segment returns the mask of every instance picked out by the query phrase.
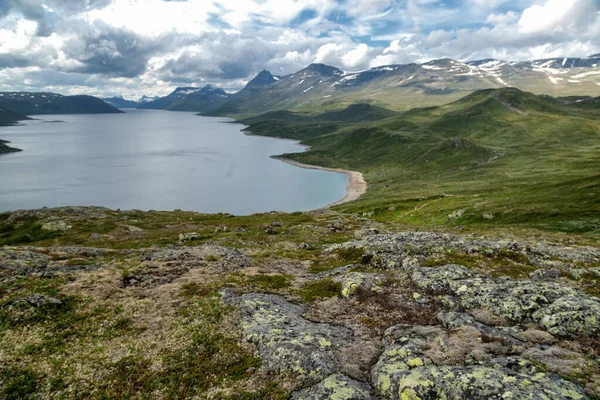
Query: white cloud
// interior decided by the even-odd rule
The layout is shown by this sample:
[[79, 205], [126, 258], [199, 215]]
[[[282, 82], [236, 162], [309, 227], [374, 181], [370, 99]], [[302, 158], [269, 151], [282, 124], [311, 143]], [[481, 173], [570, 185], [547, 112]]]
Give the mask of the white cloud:
[[[600, 52], [600, 17], [598, 0], [467, 0], [453, 7], [440, 0], [264, 0], [197, 0], [179, 1], [145, 0], [52, 0], [14, 0], [6, 2], [0, 1], [0, 85], [7, 89], [54, 90], [67, 93], [118, 94], [131, 95], [164, 94], [176, 86], [209, 83], [228, 88], [238, 88], [266, 67], [276, 74], [292, 73], [313, 62], [320, 62], [351, 70], [389, 64], [419, 62], [445, 57], [464, 60], [490, 57], [516, 60], [551, 57], [582, 56]], [[290, 24], [305, 10], [312, 10], [312, 17], [300, 24]], [[378, 43], [362, 42], [361, 37], [370, 37]]]
[[519, 19], [519, 14], [513, 11], [508, 12], [503, 14], [490, 14], [487, 19], [486, 23], [494, 25], [502, 25], [512, 23]]
[[584, 20], [594, 16], [594, 12], [598, 10], [597, 5], [594, 0], [548, 0], [544, 5], [535, 5], [524, 10], [518, 24], [520, 34], [547, 34], [557, 32], [562, 32], [580, 24]]

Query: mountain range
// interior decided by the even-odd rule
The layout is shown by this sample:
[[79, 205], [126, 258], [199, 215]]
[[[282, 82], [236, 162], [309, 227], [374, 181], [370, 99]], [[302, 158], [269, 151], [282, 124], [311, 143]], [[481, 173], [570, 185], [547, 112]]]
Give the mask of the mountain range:
[[323, 64], [313, 64], [293, 74], [281, 77], [275, 76], [268, 71], [262, 71], [241, 90], [233, 94], [228, 94], [209, 85], [201, 89], [190, 87], [177, 88], [172, 94], [141, 105], [137, 108], [194, 111], [209, 115], [254, 115], [273, 110], [312, 111], [339, 109], [357, 103], [367, 103], [395, 110], [405, 110], [413, 108], [446, 104], [481, 89], [512, 87], [537, 94], [545, 94], [557, 97], [577, 95], [597, 96], [600, 92], [600, 54], [582, 58], [560, 58], [518, 62], [512, 62], [490, 59], [467, 62], [445, 59], [436, 60], [421, 64], [411, 64], [382, 66], [363, 71], [351, 72]]

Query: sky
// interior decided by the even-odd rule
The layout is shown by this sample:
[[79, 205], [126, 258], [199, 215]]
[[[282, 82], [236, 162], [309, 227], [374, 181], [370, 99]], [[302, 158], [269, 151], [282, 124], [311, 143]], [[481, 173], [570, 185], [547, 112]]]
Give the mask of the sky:
[[147, 95], [166, 95], [178, 86], [203, 86], [211, 84], [229, 91], [239, 90], [260, 71], [266, 69], [279, 76], [293, 73], [312, 63], [325, 63], [351, 72], [383, 65], [422, 62], [445, 57], [463, 61], [490, 58], [515, 61], [559, 57], [581, 57], [600, 53], [600, 0], [218, 0], [0, 0], [0, 91], [49, 91], [66, 94], [119, 95], [132, 99]]

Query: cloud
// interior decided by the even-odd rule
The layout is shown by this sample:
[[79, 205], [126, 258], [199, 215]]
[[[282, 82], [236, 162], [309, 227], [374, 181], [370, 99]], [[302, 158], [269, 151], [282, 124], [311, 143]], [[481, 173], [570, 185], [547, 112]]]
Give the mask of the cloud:
[[201, 85], [207, 83], [230, 89], [239, 89], [258, 72], [266, 68], [279, 75], [292, 73], [313, 62], [320, 62], [351, 70], [398, 63], [421, 62], [436, 58], [448, 57], [463, 60], [493, 57], [515, 60], [561, 56], [583, 56], [600, 52], [600, 4], [598, 0], [232, 0], [0, 0], [0, 85], [7, 90], [53, 90], [66, 93], [121, 94], [137, 97], [142, 94], [166, 94], [178, 85]]

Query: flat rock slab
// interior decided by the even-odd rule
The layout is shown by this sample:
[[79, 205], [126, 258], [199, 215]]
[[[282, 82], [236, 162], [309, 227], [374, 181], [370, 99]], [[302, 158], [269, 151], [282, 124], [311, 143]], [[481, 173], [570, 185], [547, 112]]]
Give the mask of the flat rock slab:
[[317, 323], [309, 321], [302, 317], [304, 311], [303, 307], [290, 303], [281, 296], [255, 293], [238, 296], [227, 294], [223, 297], [226, 302], [235, 306], [242, 312], [243, 317], [240, 323], [244, 340], [257, 346], [265, 370], [277, 373], [295, 373], [303, 384], [315, 384], [339, 372], [339, 360], [336, 351], [352, 339], [352, 332], [345, 328], [328, 324]]
[[318, 384], [312, 387], [293, 393], [291, 397], [292, 400], [370, 400], [375, 398], [372, 394], [372, 388], [367, 384], [352, 379], [342, 374], [336, 374], [327, 378]]
[[378, 393], [386, 399], [414, 399], [429, 400], [438, 399], [457, 400], [468, 399], [472, 400], [497, 399], [537, 399], [570, 400], [590, 399], [582, 388], [551, 373], [537, 373], [524, 367], [528, 362], [517, 357], [511, 362], [506, 359], [494, 359], [483, 363], [463, 366], [447, 365], [436, 365], [425, 353], [429, 344], [441, 339], [436, 329], [428, 329], [407, 325], [401, 325], [388, 329], [384, 338], [385, 350], [372, 371], [372, 381]]
[[410, 276], [414, 283], [422, 289], [435, 293], [451, 295], [463, 309], [485, 309], [513, 324], [521, 324], [533, 321], [556, 337], [573, 338], [580, 336], [594, 336], [600, 334], [600, 301], [584, 293], [558, 283], [526, 280], [516, 280], [508, 278], [491, 278], [471, 271], [463, 266], [451, 264], [433, 268], [417, 267]]

